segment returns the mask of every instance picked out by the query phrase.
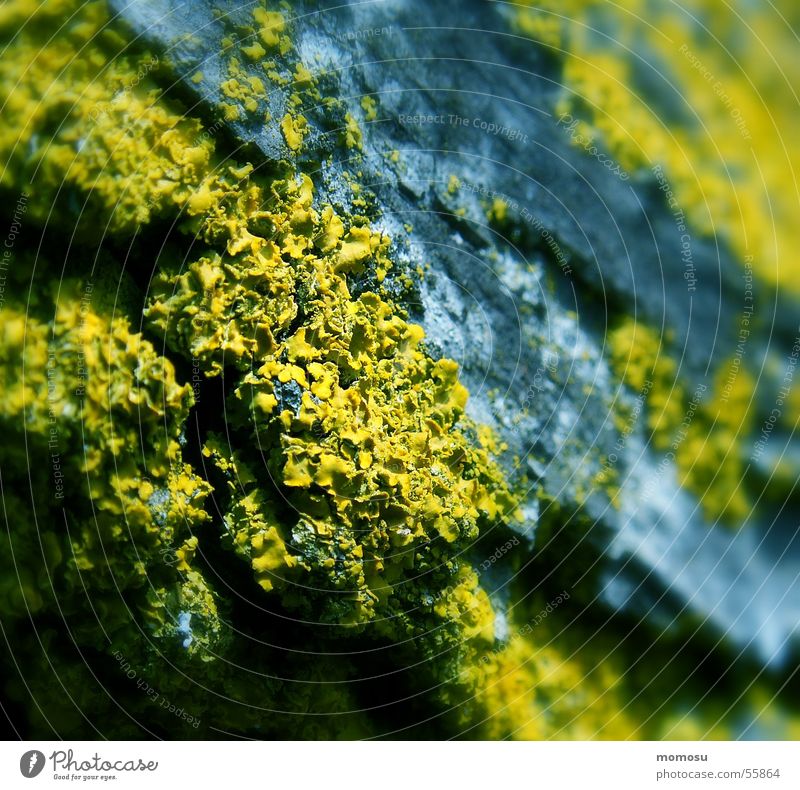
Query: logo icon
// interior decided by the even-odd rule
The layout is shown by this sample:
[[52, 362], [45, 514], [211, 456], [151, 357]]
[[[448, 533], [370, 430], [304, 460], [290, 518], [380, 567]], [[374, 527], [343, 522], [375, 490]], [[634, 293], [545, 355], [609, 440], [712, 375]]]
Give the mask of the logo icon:
[[20, 770], [23, 776], [27, 778], [34, 778], [43, 770], [45, 763], [45, 756], [41, 751], [35, 750], [31, 750], [24, 753], [20, 760]]

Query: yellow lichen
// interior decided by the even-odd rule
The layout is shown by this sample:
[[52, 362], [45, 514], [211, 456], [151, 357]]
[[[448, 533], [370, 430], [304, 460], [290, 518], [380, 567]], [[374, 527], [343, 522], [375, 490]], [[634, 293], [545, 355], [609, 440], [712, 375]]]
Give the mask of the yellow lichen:
[[679, 482], [700, 499], [706, 518], [711, 522], [721, 519], [733, 524], [743, 524], [753, 505], [744, 489], [743, 438], [751, 426], [752, 396], [755, 381], [735, 358], [728, 364], [720, 367], [713, 387], [700, 399], [687, 392], [679, 377], [676, 362], [669, 356], [656, 331], [632, 320], [626, 320], [609, 333], [608, 346], [613, 369], [635, 392], [647, 394], [646, 420], [653, 446], [677, 465]]
[[279, 11], [269, 11], [263, 7], [258, 7], [252, 12], [253, 19], [257, 27], [257, 31], [261, 41], [268, 49], [275, 49], [281, 44], [282, 38], [281, 34], [285, 31], [286, 24], [283, 14]]
[[[625, 0], [619, 3], [579, 0], [555, 6], [527, 0], [516, 18], [521, 31], [564, 50], [563, 80], [565, 89], [555, 115], [579, 120], [584, 141], [597, 136], [625, 171], [642, 172], [661, 166], [679, 207], [697, 231], [726, 238], [741, 259], [752, 260], [755, 273], [765, 281], [795, 293], [800, 287], [793, 267], [785, 264], [800, 243], [800, 230], [789, 201], [770, 201], [771, 194], [796, 194], [796, 176], [800, 163], [796, 147], [782, 145], [780, 141], [800, 135], [800, 117], [793, 111], [796, 101], [793, 85], [798, 75], [792, 55], [796, 42], [781, 15], [770, 6], [757, 9], [723, 0], [699, 0], [689, 9], [668, 6], [651, 0]], [[667, 74], [670, 88], [680, 97], [681, 109], [667, 125], [653, 96], [637, 92], [635, 74], [651, 64]], [[714, 19], [715, 37], [709, 36], [697, 18]], [[742, 17], [747, 19], [747, 33], [743, 36]]]
[[375, 100], [372, 96], [364, 96], [361, 100], [361, 106], [365, 113], [365, 119], [368, 121], [374, 121], [377, 117], [377, 104]]
[[[159, 90], [152, 78], [161, 65], [157, 56], [146, 53], [138, 57], [115, 53], [124, 45], [104, 26], [105, 11], [101, 3], [80, 4], [68, 22], [44, 48], [36, 37], [36, 26], [25, 26], [16, 33], [12, 51], [0, 64], [0, 101], [5, 119], [0, 134], [0, 154], [6, 163], [0, 182], [6, 186], [30, 180], [30, 214], [39, 218], [59, 216], [51, 213], [56, 197], [75, 189], [81, 214], [70, 218], [91, 229], [95, 210], [108, 216], [109, 230], [133, 230], [180, 204], [208, 164], [211, 146], [202, 136], [202, 124], [172, 109], [168, 101], [159, 100]], [[12, 32], [0, 26], [0, 39]], [[103, 79], [95, 79], [102, 69]]]
[[[246, 372], [236, 390], [232, 416], [256, 437], [274, 436], [269, 472], [297, 512], [297, 524], [282, 527], [260, 489], [232, 502], [228, 517], [231, 534], [238, 534], [264, 589], [280, 589], [285, 606], [308, 608], [310, 595], [298, 596], [297, 584], [350, 592], [341, 600], [323, 596], [318, 605], [339, 623], [357, 624], [375, 620], [378, 609], [403, 605], [392, 591], [399, 580], [437, 547], [436, 536], [447, 546], [476, 538], [480, 524], [514, 517], [515, 503], [484, 450], [469, 444], [457, 428], [467, 399], [454, 362], [429, 358], [422, 349], [423, 330], [399, 317], [396, 308], [375, 293], [350, 294], [347, 277], [369, 266], [382, 279], [390, 267], [387, 238], [363, 225], [346, 225], [330, 206], [314, 209], [312, 181], [305, 176], [264, 185], [250, 177], [232, 179], [215, 173], [209, 194], [221, 194], [219, 205], [199, 217], [199, 234], [219, 247], [179, 273], [158, 279], [146, 315], [176, 350], [192, 354], [210, 376], [231, 365]], [[234, 461], [217, 444], [206, 450], [227, 470]], [[461, 566], [456, 562], [438, 583], [443, 585]], [[379, 627], [385, 630], [393, 620], [381, 617]]]
[[294, 152], [298, 152], [302, 146], [303, 141], [308, 129], [307, 120], [302, 116], [298, 116], [294, 117], [287, 113], [282, 119], [280, 124], [283, 135], [288, 147]]
[[501, 198], [495, 198], [487, 212], [487, 217], [492, 223], [501, 224], [506, 220], [508, 213], [508, 204]]
[[345, 115], [345, 126], [343, 132], [343, 141], [347, 148], [354, 148], [361, 151], [363, 147], [363, 136], [359, 125], [356, 119], [348, 112]]
[[[183, 460], [178, 435], [192, 401], [191, 387], [176, 383], [174, 367], [139, 334], [131, 332], [127, 319], [109, 317], [95, 311], [92, 283], [62, 282], [49, 324], [19, 307], [6, 306], [0, 346], [0, 378], [4, 383], [4, 397], [0, 406], [0, 421], [6, 434], [44, 460], [52, 480], [41, 474], [36, 482], [43, 508], [47, 501], [63, 502], [71, 514], [70, 531], [54, 521], [54, 531], [43, 536], [52, 567], [62, 566], [65, 579], [107, 598], [103, 628], [107, 635], [127, 623], [128, 610], [119, 593], [139, 597], [145, 625], [156, 616], [144, 602], [154, 581], [164, 593], [182, 600], [182, 580], [173, 573], [169, 581], [155, 569], [162, 557], [188, 529], [196, 529], [209, 519], [202, 506], [210, 488]], [[17, 615], [21, 604], [36, 610], [44, 605], [50, 581], [42, 577], [37, 584], [22, 585], [26, 599], [0, 594], [0, 610]], [[36, 522], [26, 517], [9, 540], [12, 558], [30, 538]], [[189, 568], [191, 543], [181, 549], [181, 571]], [[92, 501], [92, 518], [87, 517], [80, 505], [82, 496]], [[87, 620], [82, 628], [98, 640], [97, 624]], [[16, 573], [3, 571], [3, 579], [17, 587]], [[24, 378], [19, 376], [20, 363], [30, 370]]]

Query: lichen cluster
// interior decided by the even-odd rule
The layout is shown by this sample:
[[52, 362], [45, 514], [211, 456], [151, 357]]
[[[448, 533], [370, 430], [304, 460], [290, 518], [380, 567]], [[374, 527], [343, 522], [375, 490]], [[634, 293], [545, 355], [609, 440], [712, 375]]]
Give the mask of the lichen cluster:
[[[47, 307], [23, 312], [13, 306], [4, 310], [0, 364], [5, 395], [0, 410], [4, 425], [13, 431], [4, 450], [4, 462], [24, 480], [28, 467], [37, 478], [35, 492], [52, 492], [40, 501], [70, 507], [66, 525], [46, 519], [37, 534], [36, 517], [31, 513], [11, 535], [12, 549], [2, 553], [4, 561], [41, 559], [41, 553], [19, 549], [15, 540], [40, 541], [50, 569], [64, 569], [67, 584], [84, 585], [97, 594], [138, 590], [146, 594], [149, 569], [143, 559], [168, 547], [180, 551], [187, 524], [200, 526], [209, 518], [202, 506], [210, 488], [182, 461], [179, 439], [192, 399], [190, 387], [177, 383], [173, 365], [155, 352], [151, 343], [132, 331], [127, 319], [99, 316], [83, 300], [74, 282], [61, 282], [61, 297], [48, 321]], [[8, 614], [36, 613], [48, 598], [55, 580], [22, 564], [24, 584], [19, 584], [13, 569], [1, 575], [6, 588], [1, 609]], [[72, 493], [81, 488], [89, 493], [93, 513]], [[121, 611], [112, 619], [126, 622], [126, 612]], [[106, 631], [113, 624], [104, 617]]]
[[[280, 128], [288, 153], [283, 161], [251, 161], [210, 134], [211, 122], [164, 94], [173, 77], [157, 55], [134, 46], [102, 2], [10, 0], [0, 8], [0, 95], [5, 119], [0, 132], [3, 192], [30, 194], [27, 222], [40, 233], [81, 240], [75, 247], [20, 243], [0, 320], [0, 421], [4, 530], [0, 539], [0, 616], [17, 649], [9, 665], [24, 666], [25, 685], [6, 671], [7, 693], [28, 710], [33, 734], [63, 736], [364, 737], [383, 732], [491, 737], [618, 737], [658, 735], [660, 723], [639, 727], [622, 659], [595, 641], [566, 638], [559, 624], [572, 618], [567, 603], [540, 628], [536, 612], [551, 604], [537, 583], [497, 597], [473, 558], [481, 541], [502, 546], [518, 521], [518, 502], [494, 456], [502, 445], [463, 415], [468, 396], [453, 361], [432, 357], [423, 332], [404, 312], [400, 298], [409, 281], [358, 177], [352, 176], [355, 214], [325, 200], [314, 170], [299, 163], [309, 126], [300, 111], [303, 92], [336, 106], [344, 119], [338, 142], [345, 157], [358, 156], [365, 142], [356, 118], [333, 97], [323, 97], [292, 49], [291, 27], [282, 8], [261, 6], [220, 44], [230, 59], [218, 106], [227, 122], [251, 115]], [[280, 119], [265, 113], [265, 81], [296, 89]], [[361, 109], [373, 119], [376, 103], [364, 100]]]
[[434, 361], [424, 350], [423, 332], [373, 289], [352, 295], [348, 278], [371, 270], [377, 290], [391, 265], [387, 256], [389, 240], [360, 220], [344, 222], [328, 204], [315, 210], [311, 179], [292, 175], [262, 185], [249, 169], [229, 170], [223, 175], [213, 174], [199, 189], [209, 203], [188, 205], [186, 215], [210, 251], [195, 262], [158, 274], [145, 310], [145, 320], [177, 354], [196, 359], [204, 375], [225, 377], [228, 430], [241, 433], [241, 444], [217, 435], [203, 446], [203, 454], [225, 480], [227, 505], [223, 519], [231, 546], [250, 563], [263, 590], [279, 592], [286, 609], [321, 622], [356, 626], [375, 621], [376, 632], [396, 640], [433, 634], [438, 642], [452, 626], [459, 640], [477, 624], [492, 631], [487, 595], [478, 589], [409, 615], [427, 597], [434, 601], [459, 576], [463, 562], [457, 558], [478, 537], [479, 528], [513, 519], [515, 502], [485, 450], [468, 441], [460, 426], [467, 395], [457, 378], [457, 366], [449, 360]]
[[[796, 9], [787, 2], [776, 8], [722, 0], [699, 0], [690, 8], [675, 8], [653, 0], [538, 2], [524, 1], [516, 12], [517, 30], [547, 45], [563, 59], [563, 93], [555, 114], [567, 113], [580, 120], [582, 137], [597, 141], [630, 173], [647, 173], [657, 166], [663, 167], [678, 202], [696, 232], [716, 235], [732, 245], [741, 260], [752, 259], [755, 273], [765, 281], [795, 294], [799, 286], [792, 268], [779, 264], [797, 248], [800, 234], [790, 203], [770, 200], [772, 194], [795, 193], [794, 176], [800, 164], [796, 147], [787, 144], [800, 132], [793, 85], [798, 76], [794, 60]], [[645, 89], [646, 80], [664, 80], [658, 93]]]
[[720, 366], [711, 387], [704, 385], [693, 392], [688, 390], [678, 373], [678, 365], [655, 330], [632, 319], [624, 319], [607, 337], [612, 370], [636, 393], [647, 392], [645, 420], [652, 448], [677, 466], [679, 483], [698, 498], [709, 523], [719, 522], [738, 527], [742, 526], [755, 507], [755, 498], [745, 487], [745, 461], [742, 450], [743, 441], [752, 427], [755, 381], [746, 368], [740, 368], [731, 360]]

